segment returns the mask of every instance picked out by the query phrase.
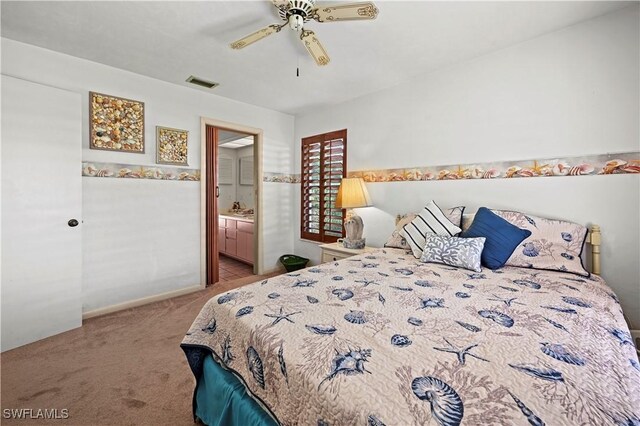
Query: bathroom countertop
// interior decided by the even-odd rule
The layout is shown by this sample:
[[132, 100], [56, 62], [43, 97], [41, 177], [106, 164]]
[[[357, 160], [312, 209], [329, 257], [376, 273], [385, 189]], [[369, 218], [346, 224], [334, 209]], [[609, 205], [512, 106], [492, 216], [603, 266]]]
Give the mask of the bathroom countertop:
[[254, 219], [253, 215], [249, 216], [243, 216], [228, 214], [219, 214], [219, 218], [228, 219], [246, 222], [253, 223]]

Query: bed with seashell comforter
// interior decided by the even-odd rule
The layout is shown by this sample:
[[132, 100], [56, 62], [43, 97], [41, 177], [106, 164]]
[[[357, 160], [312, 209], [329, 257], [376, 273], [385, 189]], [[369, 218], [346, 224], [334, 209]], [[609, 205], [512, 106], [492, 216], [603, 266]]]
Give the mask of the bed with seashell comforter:
[[220, 365], [236, 374], [256, 400], [282, 425], [397, 425], [562, 424], [633, 425], [640, 423], [640, 365], [616, 295], [598, 275], [585, 278], [570, 274], [511, 267], [477, 273], [448, 266], [422, 263], [398, 249], [381, 249], [374, 252], [268, 279], [212, 298], [201, 311], [181, 344], [197, 380], [202, 373], [203, 358], [212, 355]]

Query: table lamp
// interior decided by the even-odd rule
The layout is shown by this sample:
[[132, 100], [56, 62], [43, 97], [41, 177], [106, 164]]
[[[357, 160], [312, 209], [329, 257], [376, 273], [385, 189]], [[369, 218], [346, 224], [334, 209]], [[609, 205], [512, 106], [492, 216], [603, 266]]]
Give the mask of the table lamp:
[[364, 182], [362, 178], [343, 178], [339, 187], [335, 203], [336, 207], [347, 209], [344, 225], [346, 233], [346, 237], [343, 241], [344, 248], [355, 249], [363, 249], [365, 246], [365, 240], [362, 236], [364, 226], [361, 217], [356, 214], [353, 208], [372, 206], [369, 195]]

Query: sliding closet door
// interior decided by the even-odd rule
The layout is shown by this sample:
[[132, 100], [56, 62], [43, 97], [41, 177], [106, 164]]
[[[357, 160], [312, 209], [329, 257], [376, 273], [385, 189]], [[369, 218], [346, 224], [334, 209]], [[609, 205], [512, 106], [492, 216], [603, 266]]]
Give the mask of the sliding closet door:
[[1, 223], [1, 321], [2, 333], [1, 350], [3, 351], [81, 326], [81, 233], [82, 227], [81, 208], [82, 102], [79, 94], [2, 75], [2, 90]]

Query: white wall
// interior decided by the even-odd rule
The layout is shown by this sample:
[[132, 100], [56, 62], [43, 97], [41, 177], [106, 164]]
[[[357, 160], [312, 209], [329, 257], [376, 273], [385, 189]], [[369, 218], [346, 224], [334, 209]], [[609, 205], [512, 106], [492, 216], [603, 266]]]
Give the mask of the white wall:
[[225, 212], [232, 208], [234, 201], [240, 201], [242, 208], [255, 208], [254, 195], [254, 185], [240, 185], [239, 182], [239, 164], [240, 158], [247, 157], [254, 157], [254, 147], [252, 145], [241, 148], [229, 148], [219, 147], [219, 158], [228, 158], [232, 163], [233, 182], [229, 184], [219, 184], [219, 192], [218, 205], [221, 212]]
[[[200, 116], [208, 117], [264, 129], [264, 171], [291, 173], [294, 117], [282, 113], [234, 101], [198, 90], [175, 85], [85, 60], [2, 38], [2, 73], [80, 93], [83, 100], [83, 161], [152, 165], [155, 161], [155, 126], [160, 125], [189, 130], [189, 163], [191, 167], [200, 168]], [[200, 183], [143, 180], [111, 179], [84, 177], [83, 182], [83, 309], [87, 311], [131, 300], [200, 284]], [[90, 150], [88, 140], [88, 90], [144, 101], [146, 153], [136, 154]], [[293, 236], [291, 227], [279, 218], [289, 216], [289, 204], [282, 205], [293, 198], [293, 185], [264, 183], [264, 219], [262, 236], [264, 243], [264, 266], [266, 270], [275, 269], [279, 255], [291, 251]]]
[[[573, 156], [640, 150], [639, 39], [639, 6], [635, 5], [452, 67], [418, 77], [401, 85], [327, 108], [316, 110], [296, 118], [296, 171], [300, 168], [299, 142], [302, 137], [343, 128], [348, 128], [348, 165], [350, 170], [373, 169]], [[416, 211], [431, 197], [444, 207], [466, 204], [472, 211], [481, 206], [516, 209], [548, 217], [562, 218], [585, 224], [598, 223], [603, 229], [603, 276], [620, 297], [626, 314], [636, 328], [640, 328], [640, 180], [638, 175], [565, 178], [544, 178], [486, 181], [461, 181], [377, 183], [367, 185], [375, 207], [360, 210], [369, 244], [380, 247], [393, 228], [395, 213]], [[319, 262], [320, 250], [313, 244], [299, 240], [299, 214], [294, 214], [296, 221], [295, 252]], [[299, 195], [297, 190], [294, 211], [298, 211]]]
[[232, 183], [225, 184], [219, 183], [219, 188], [218, 207], [220, 212], [225, 212], [232, 208], [234, 201], [237, 201], [236, 198], [237, 178], [236, 178], [238, 170], [237, 159], [237, 154], [235, 149], [219, 147], [218, 154], [219, 162], [223, 159], [228, 159], [231, 163], [233, 180]]
[[246, 157], [253, 157], [253, 146], [248, 146], [246, 147], [236, 149], [237, 160], [236, 162], [238, 165], [238, 173], [236, 173], [236, 179], [238, 183], [236, 187], [236, 201], [240, 201], [242, 208], [254, 208], [254, 189], [253, 185], [239, 185], [240, 177], [239, 162], [241, 158]]

